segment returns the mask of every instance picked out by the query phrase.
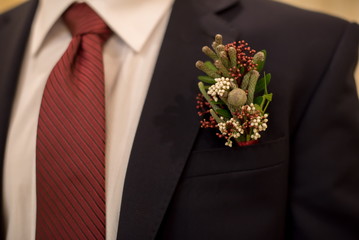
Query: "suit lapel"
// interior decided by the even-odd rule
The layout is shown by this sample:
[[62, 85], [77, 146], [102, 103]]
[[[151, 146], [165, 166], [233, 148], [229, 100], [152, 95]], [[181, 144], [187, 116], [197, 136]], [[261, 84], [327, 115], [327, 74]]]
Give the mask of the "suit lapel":
[[[20, 68], [33, 17], [37, 6], [37, 1], [30, 1], [13, 10], [0, 16], [0, 85], [0, 161], [1, 169], [3, 165], [5, 146], [10, 117]], [[1, 223], [1, 230], [0, 237], [4, 234], [3, 227], [3, 223]], [[2, 172], [1, 170], [0, 183], [0, 187], [2, 190]]]
[[226, 9], [237, 3], [237, 0], [220, 1], [222, 5], [216, 5], [215, 1], [201, 1], [182, 0], [175, 3], [156, 67], [146, 100], [137, 131], [127, 171], [122, 201], [119, 226], [117, 239], [154, 239], [179, 179], [193, 144], [199, 128], [199, 120], [195, 106], [195, 97], [198, 91], [196, 76], [200, 74], [194, 67], [196, 60], [204, 58], [200, 48], [205, 44], [211, 43], [215, 33], [223, 33], [227, 41], [234, 40], [239, 34], [228, 23], [216, 14], [221, 10]]

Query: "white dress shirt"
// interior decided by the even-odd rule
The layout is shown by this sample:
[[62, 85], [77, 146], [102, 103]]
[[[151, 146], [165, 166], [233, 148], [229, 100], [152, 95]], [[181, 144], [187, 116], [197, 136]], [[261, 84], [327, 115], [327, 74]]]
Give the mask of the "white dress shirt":
[[[106, 157], [106, 240], [112, 240], [116, 239], [125, 174], [133, 141], [146, 95], [170, 14], [173, 0], [85, 0], [103, 19], [114, 32], [113, 36], [109, 39], [104, 48], [105, 87], [106, 95], [106, 130], [107, 134]], [[10, 123], [5, 154], [4, 173], [3, 204], [5, 212], [5, 223], [7, 239], [16, 240], [35, 240], [36, 210], [36, 158], [35, 154], [37, 125], [42, 95], [46, 81], [53, 67], [65, 51], [71, 39], [71, 34], [61, 19], [61, 15], [75, 0], [40, 0], [39, 5], [32, 27], [19, 81]]]

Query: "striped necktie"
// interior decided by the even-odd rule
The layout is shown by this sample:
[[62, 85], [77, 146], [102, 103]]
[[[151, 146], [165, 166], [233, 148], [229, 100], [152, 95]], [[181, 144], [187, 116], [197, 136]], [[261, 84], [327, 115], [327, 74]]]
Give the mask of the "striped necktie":
[[102, 55], [102, 48], [107, 39], [111, 36], [112, 32], [98, 15], [85, 3], [73, 4], [62, 16], [73, 37], [67, 49], [52, 71], [47, 81], [43, 95], [40, 111], [37, 134], [36, 163], [37, 208], [36, 231], [36, 239], [106, 239], [105, 166], [105, 112], [104, 75]]

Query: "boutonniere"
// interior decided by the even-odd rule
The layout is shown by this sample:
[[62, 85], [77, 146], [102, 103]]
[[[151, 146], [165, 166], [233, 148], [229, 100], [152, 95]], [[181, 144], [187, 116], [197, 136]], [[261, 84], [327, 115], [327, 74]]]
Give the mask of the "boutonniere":
[[203, 118], [200, 122], [202, 128], [216, 128], [220, 131], [217, 134], [218, 137], [226, 139], [225, 145], [232, 147], [233, 141], [237, 142], [240, 146], [252, 145], [258, 142], [262, 132], [266, 130], [268, 126], [268, 114], [266, 111], [272, 99], [272, 93], [268, 93], [267, 87], [271, 79], [271, 74], [262, 73], [267, 54], [265, 50], [259, 51], [254, 50], [244, 41], [235, 42], [224, 45], [222, 41], [222, 36], [217, 34], [211, 48], [207, 46], [203, 46], [202, 50], [212, 61], [197, 61], [195, 66], [207, 75], [197, 77], [200, 81], [198, 85], [200, 92], [197, 97], [197, 104], [198, 114]]

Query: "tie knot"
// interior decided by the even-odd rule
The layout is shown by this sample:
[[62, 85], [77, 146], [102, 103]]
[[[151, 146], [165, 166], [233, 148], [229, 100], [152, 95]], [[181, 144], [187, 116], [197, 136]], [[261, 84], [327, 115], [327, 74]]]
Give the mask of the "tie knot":
[[97, 13], [90, 7], [85, 3], [75, 3], [69, 7], [63, 15], [63, 19], [70, 30], [73, 36], [86, 34], [90, 33], [99, 35], [103, 40], [107, 40], [108, 37], [112, 34], [111, 30]]

